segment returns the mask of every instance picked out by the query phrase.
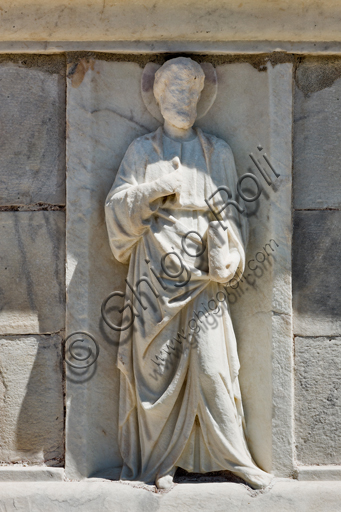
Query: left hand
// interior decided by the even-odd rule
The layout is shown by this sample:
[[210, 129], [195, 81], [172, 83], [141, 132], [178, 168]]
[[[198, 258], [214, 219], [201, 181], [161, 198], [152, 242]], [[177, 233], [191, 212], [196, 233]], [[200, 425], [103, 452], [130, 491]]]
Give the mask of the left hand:
[[235, 275], [239, 265], [240, 261], [240, 256], [237, 250], [233, 249], [234, 250], [231, 250], [228, 256], [226, 266], [226, 277], [224, 280], [219, 282], [229, 282]]
[[209, 224], [207, 237], [208, 245], [209, 276], [212, 281], [223, 283], [230, 281], [234, 276], [238, 268], [240, 261], [240, 256], [238, 251], [235, 248], [229, 249], [228, 233], [221, 228], [218, 221], [214, 221]]

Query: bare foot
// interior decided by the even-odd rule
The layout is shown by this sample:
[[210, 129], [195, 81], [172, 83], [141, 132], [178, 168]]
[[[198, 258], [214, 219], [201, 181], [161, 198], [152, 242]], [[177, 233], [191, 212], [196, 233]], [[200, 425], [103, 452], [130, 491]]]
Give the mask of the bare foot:
[[254, 476], [247, 478], [244, 474], [243, 478], [249, 483], [252, 488], [256, 490], [260, 489], [264, 489], [269, 486], [273, 479], [273, 475], [264, 472], [263, 471], [261, 475], [252, 475]]
[[156, 478], [156, 482], [155, 483], [157, 488], [160, 489], [169, 489], [172, 487], [173, 483], [173, 479], [175, 472], [176, 468], [173, 468], [169, 473], [159, 478]]

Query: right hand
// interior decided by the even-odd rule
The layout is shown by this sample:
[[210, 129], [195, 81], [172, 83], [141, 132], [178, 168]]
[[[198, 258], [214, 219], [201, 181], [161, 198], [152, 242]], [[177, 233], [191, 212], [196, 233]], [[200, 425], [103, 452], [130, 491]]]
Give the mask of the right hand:
[[183, 180], [183, 172], [181, 168], [181, 163], [178, 157], [174, 157], [169, 164], [173, 167], [173, 171], [166, 173], [161, 177], [156, 180], [157, 185], [164, 196], [171, 195], [175, 194], [176, 196], [180, 196]]

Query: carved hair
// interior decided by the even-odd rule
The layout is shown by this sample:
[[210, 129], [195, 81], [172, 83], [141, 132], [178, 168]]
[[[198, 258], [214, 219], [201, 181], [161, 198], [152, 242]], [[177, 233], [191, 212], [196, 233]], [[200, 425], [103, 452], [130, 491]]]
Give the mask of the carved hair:
[[198, 91], [201, 92], [204, 86], [205, 75], [200, 65], [192, 59], [183, 57], [178, 57], [165, 62], [157, 71], [155, 74], [155, 79], [153, 88], [154, 96], [159, 106], [162, 94], [172, 80], [177, 77], [180, 77], [188, 81], [198, 81]]

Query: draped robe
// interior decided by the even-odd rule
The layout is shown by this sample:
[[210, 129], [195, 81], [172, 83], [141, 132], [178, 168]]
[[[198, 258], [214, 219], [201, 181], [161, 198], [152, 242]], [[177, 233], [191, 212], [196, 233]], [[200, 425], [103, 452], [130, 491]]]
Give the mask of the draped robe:
[[[190, 472], [207, 472], [227, 469], [248, 480], [264, 473], [253, 462], [244, 436], [244, 418], [238, 379], [239, 365], [236, 342], [225, 289], [211, 278], [207, 235], [210, 222], [216, 220], [205, 202], [221, 185], [228, 186], [235, 199], [237, 182], [234, 160], [230, 147], [222, 140], [196, 129], [196, 139], [180, 143], [169, 139], [160, 127], [157, 131], [138, 138], [128, 148], [106, 201], [106, 221], [111, 249], [117, 260], [129, 265], [122, 323], [125, 327], [134, 313], [134, 323], [121, 332], [118, 354], [118, 367], [120, 371], [119, 426], [119, 442], [123, 463], [121, 478], [151, 482], [171, 472], [173, 467], [181, 467]], [[227, 229], [220, 231], [227, 240], [220, 256], [226, 259], [229, 251], [237, 251], [240, 257], [238, 271], [241, 275], [244, 269], [247, 228], [245, 215], [240, 215], [235, 207], [229, 206], [223, 222]], [[149, 201], [150, 192], [156, 179], [173, 170], [172, 159], [177, 156], [180, 160], [185, 181], [179, 197], [171, 196]], [[210, 201], [217, 206], [225, 202], [226, 197], [218, 193]], [[206, 246], [200, 257], [193, 256]], [[201, 246], [201, 240], [193, 231], [199, 233], [205, 246]]]

